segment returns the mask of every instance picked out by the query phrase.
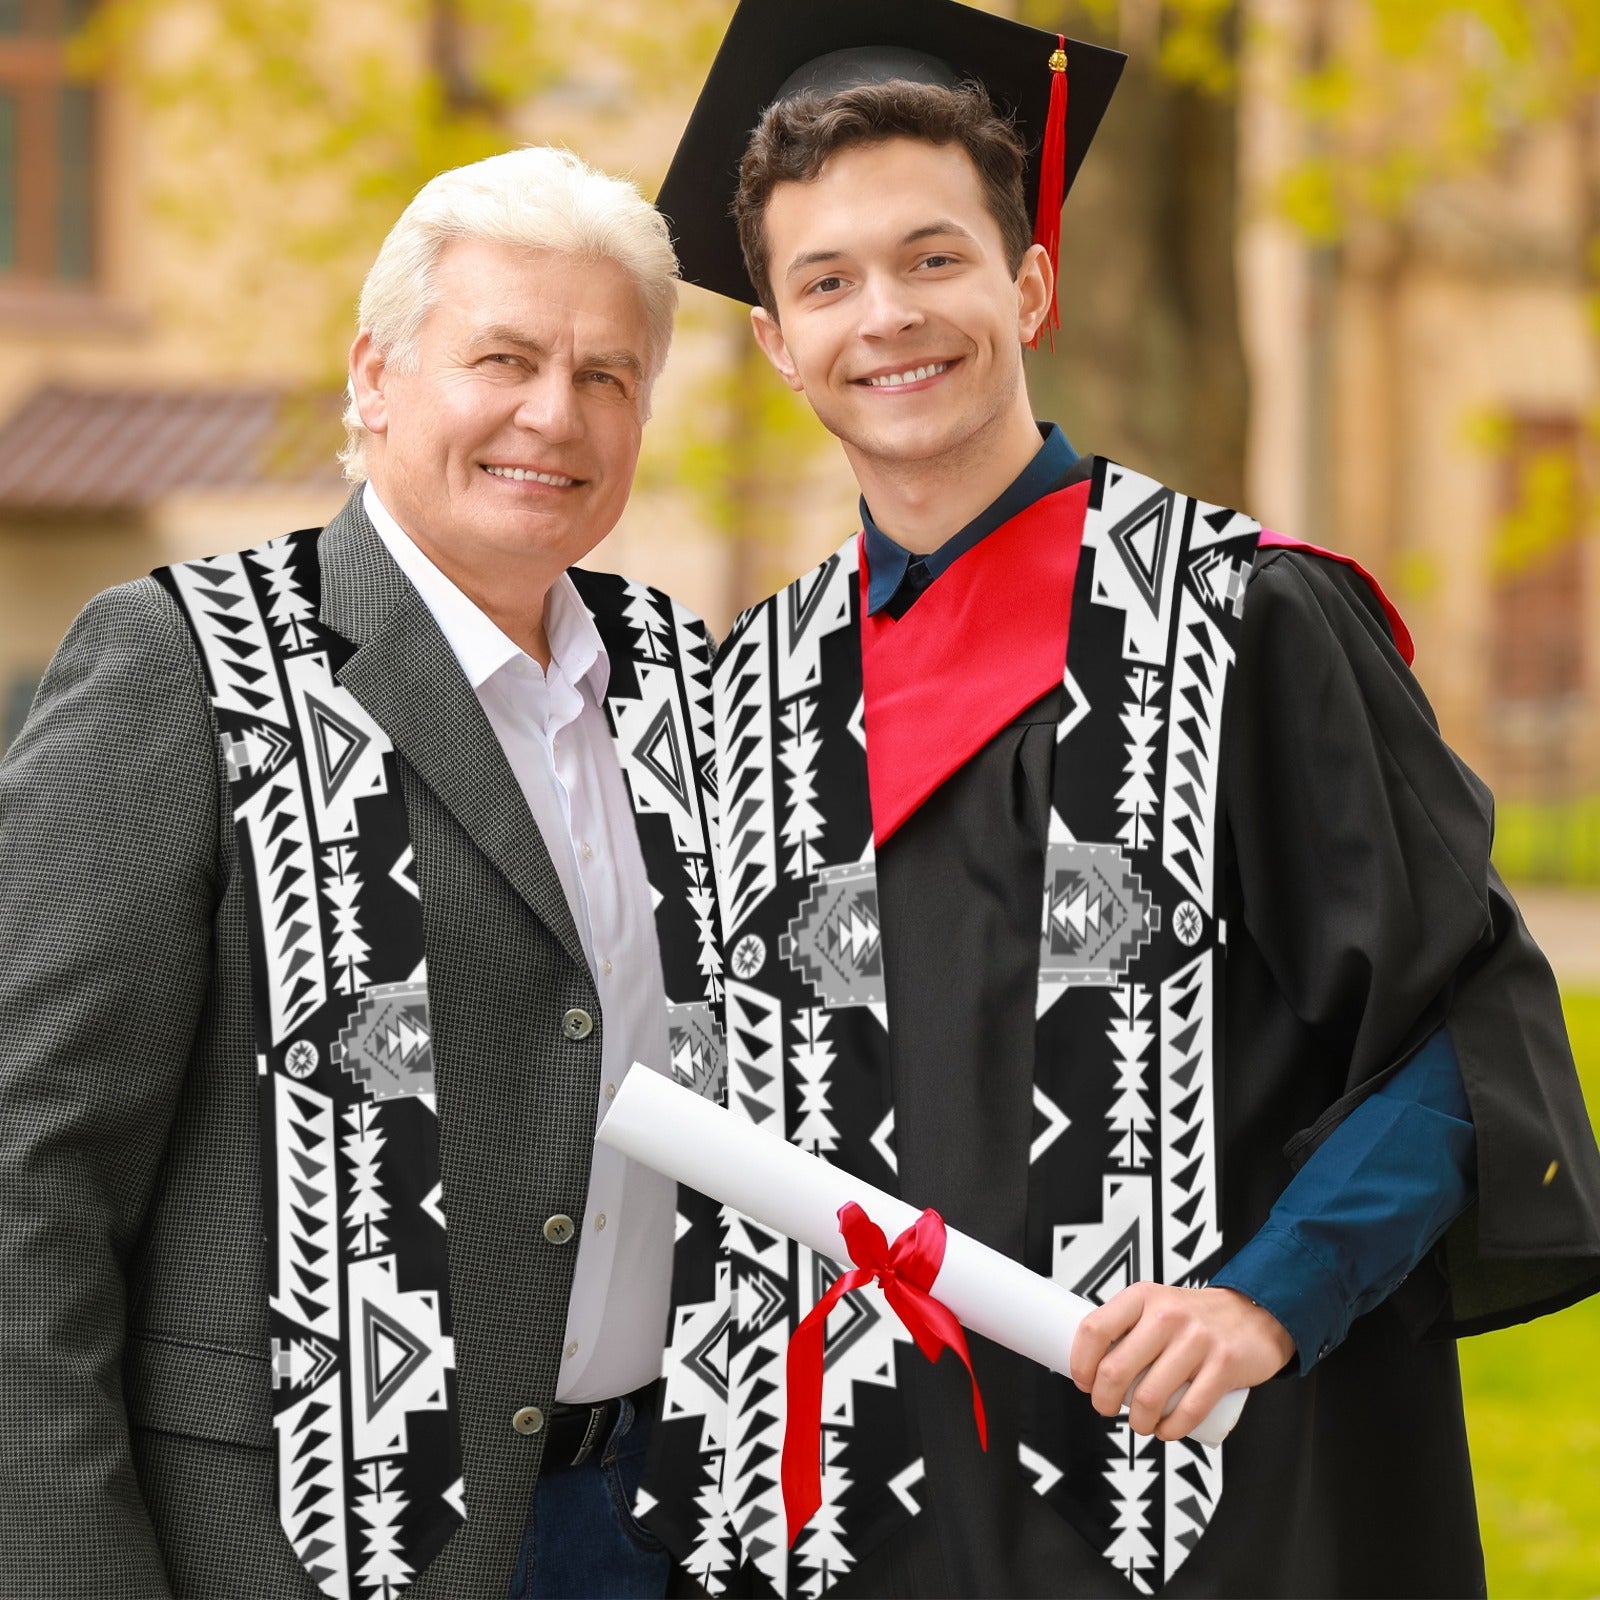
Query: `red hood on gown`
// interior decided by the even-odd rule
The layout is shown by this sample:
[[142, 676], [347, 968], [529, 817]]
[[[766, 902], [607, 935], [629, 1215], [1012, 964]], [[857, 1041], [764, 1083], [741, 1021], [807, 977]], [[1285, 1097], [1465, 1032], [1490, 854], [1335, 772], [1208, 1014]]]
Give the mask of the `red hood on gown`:
[[[1091, 483], [1086, 480], [1046, 496], [980, 540], [900, 618], [867, 612], [869, 574], [864, 538], [859, 546], [864, 714], [875, 843], [880, 847], [931, 794], [1017, 716], [1063, 681], [1073, 593]], [[1352, 558], [1263, 529], [1260, 546], [1304, 551], [1352, 567], [1370, 585], [1385, 610], [1398, 650], [1410, 665], [1415, 649], [1403, 619], [1372, 576]]]

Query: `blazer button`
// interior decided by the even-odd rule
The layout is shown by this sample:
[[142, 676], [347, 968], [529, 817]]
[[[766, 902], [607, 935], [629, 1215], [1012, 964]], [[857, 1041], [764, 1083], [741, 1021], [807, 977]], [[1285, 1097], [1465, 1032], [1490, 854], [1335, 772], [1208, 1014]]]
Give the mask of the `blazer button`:
[[577, 1041], [585, 1038], [593, 1031], [593, 1021], [589, 1013], [580, 1008], [573, 1008], [566, 1011], [562, 1019], [562, 1031], [567, 1039]]
[[520, 1435], [535, 1435], [544, 1427], [545, 1415], [538, 1406], [527, 1406], [516, 1411], [511, 1420], [512, 1426]]
[[575, 1225], [572, 1219], [565, 1214], [555, 1214], [547, 1220], [543, 1228], [544, 1235], [548, 1242], [556, 1246], [564, 1245], [572, 1240], [575, 1235]]

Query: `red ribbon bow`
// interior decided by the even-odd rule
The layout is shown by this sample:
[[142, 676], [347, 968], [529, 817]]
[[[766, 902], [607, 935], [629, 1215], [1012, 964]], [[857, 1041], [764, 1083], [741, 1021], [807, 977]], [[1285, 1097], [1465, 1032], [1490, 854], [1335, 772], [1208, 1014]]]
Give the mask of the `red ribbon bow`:
[[841, 1296], [877, 1279], [888, 1303], [929, 1361], [936, 1361], [945, 1348], [953, 1349], [966, 1367], [972, 1382], [974, 1416], [982, 1448], [987, 1449], [986, 1417], [961, 1324], [954, 1314], [929, 1292], [945, 1258], [946, 1230], [941, 1215], [930, 1207], [889, 1246], [882, 1231], [856, 1202], [847, 1202], [838, 1212], [841, 1232], [854, 1267], [840, 1275], [794, 1331], [787, 1352], [788, 1401], [781, 1476], [790, 1547], [821, 1505], [820, 1440], [825, 1322]]

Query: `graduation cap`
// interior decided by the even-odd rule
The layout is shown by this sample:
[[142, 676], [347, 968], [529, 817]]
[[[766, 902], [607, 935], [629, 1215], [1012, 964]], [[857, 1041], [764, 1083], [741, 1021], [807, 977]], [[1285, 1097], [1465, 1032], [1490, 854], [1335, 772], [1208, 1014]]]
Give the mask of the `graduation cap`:
[[1126, 58], [1119, 52], [1075, 41], [946, 0], [740, 0], [656, 202], [673, 227], [684, 280], [753, 305], [759, 299], [746, 271], [732, 210], [739, 168], [750, 136], [769, 105], [803, 92], [834, 93], [862, 85], [902, 78], [952, 87], [973, 79], [984, 87], [1000, 116], [1010, 117], [1027, 153], [1024, 198], [1036, 220], [1035, 237], [1057, 265], [1061, 205], [1108, 105]]

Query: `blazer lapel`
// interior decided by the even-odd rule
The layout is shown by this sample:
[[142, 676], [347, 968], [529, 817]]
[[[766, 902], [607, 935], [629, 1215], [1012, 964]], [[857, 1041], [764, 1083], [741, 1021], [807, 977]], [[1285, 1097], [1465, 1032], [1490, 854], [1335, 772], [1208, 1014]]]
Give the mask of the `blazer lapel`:
[[588, 966], [573, 916], [548, 851], [494, 731], [454, 655], [417, 591], [395, 564], [362, 507], [359, 489], [318, 541], [322, 576], [321, 622], [358, 646], [337, 676], [371, 714], [400, 753], [580, 965]]

